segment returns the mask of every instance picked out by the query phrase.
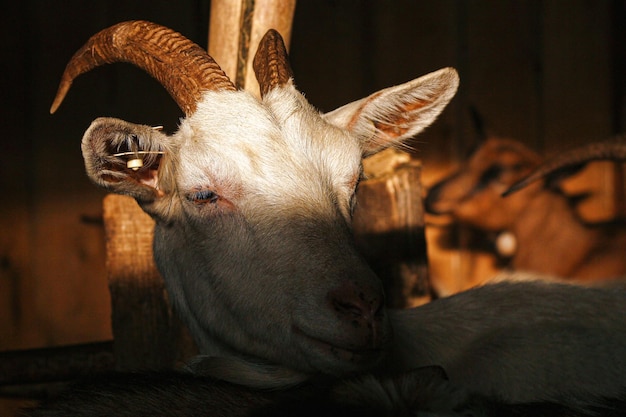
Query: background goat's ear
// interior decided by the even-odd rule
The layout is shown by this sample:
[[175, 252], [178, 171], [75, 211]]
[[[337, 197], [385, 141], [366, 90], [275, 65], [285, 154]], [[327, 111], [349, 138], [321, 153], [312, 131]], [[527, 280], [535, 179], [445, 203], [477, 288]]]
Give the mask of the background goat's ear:
[[159, 131], [161, 129], [143, 125], [135, 124], [112, 118], [98, 118], [92, 123], [83, 136], [82, 145], [82, 151], [87, 173], [90, 179], [98, 185], [112, 192], [132, 196], [140, 203], [150, 203], [165, 194], [158, 189], [157, 173], [167, 136]]
[[324, 116], [327, 121], [350, 131], [361, 139], [364, 156], [371, 155], [392, 145], [413, 137], [435, 121], [438, 116], [455, 94], [459, 83], [458, 73], [452, 68], [444, 68], [437, 71], [400, 85], [381, 90], [365, 98], [346, 105], [328, 113]]

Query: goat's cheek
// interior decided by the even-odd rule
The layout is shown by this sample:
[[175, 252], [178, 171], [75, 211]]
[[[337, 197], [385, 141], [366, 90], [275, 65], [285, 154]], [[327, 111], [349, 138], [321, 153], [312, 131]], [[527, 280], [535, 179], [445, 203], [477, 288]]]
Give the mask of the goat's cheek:
[[236, 205], [230, 200], [226, 198], [220, 196], [216, 202], [214, 203], [216, 207], [216, 209], [222, 212], [231, 212], [236, 210]]
[[454, 211], [457, 218], [462, 221], [472, 224], [476, 222], [480, 222], [484, 217], [487, 212], [489, 214], [491, 203], [484, 195], [475, 195], [474, 198], [464, 201], [458, 204]]
[[499, 196], [494, 196], [494, 194], [489, 192], [482, 192], [476, 194], [470, 199], [458, 205], [455, 212], [455, 216], [462, 222], [475, 226], [487, 229], [498, 229], [501, 225], [502, 221], [501, 216], [502, 208], [500, 207], [502, 203]]
[[433, 210], [440, 213], [453, 213], [461, 211], [469, 211], [464, 207], [468, 205], [470, 211], [473, 208], [467, 203], [472, 201], [467, 190], [471, 190], [473, 186], [472, 178], [463, 177], [459, 178], [455, 177], [454, 179], [442, 182], [432, 188], [433, 196], [430, 201]]

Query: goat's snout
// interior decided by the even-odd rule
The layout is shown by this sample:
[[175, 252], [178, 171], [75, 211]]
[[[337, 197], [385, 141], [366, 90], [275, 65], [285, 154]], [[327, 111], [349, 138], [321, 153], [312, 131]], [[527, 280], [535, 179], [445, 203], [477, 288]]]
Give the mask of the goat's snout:
[[452, 177], [449, 177], [437, 183], [430, 188], [424, 201], [424, 208], [427, 213], [435, 215], [443, 215], [447, 214], [451, 211], [451, 207], [447, 206], [444, 201], [442, 194], [446, 186]]
[[354, 288], [346, 288], [351, 286], [349, 285], [331, 292], [331, 297], [333, 306], [339, 315], [348, 319], [357, 319], [372, 320], [380, 312], [382, 305], [381, 297], [370, 291], [365, 291], [354, 286]]
[[353, 282], [347, 282], [329, 292], [329, 301], [337, 316], [343, 324], [349, 327], [349, 333], [354, 336], [349, 338], [355, 344], [355, 348], [377, 349], [381, 347], [384, 338], [382, 330], [384, 319], [384, 297], [382, 291], [372, 287], [359, 285]]

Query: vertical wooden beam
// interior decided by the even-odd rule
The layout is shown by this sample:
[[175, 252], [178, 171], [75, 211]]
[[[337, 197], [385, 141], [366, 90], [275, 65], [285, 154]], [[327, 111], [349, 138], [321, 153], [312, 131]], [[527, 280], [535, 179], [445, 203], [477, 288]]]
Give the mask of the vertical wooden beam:
[[272, 28], [277, 30], [282, 35], [289, 50], [293, 17], [297, 0], [242, 0], [224, 1], [214, 0], [211, 5], [211, 14], [209, 28], [208, 50], [211, 55], [238, 87], [246, 89], [259, 96], [259, 88], [252, 67], [252, 62], [259, 42], [268, 29]]
[[366, 179], [359, 186], [357, 197], [358, 204], [354, 216], [353, 225], [357, 246], [375, 271], [381, 277], [385, 289], [387, 306], [394, 308], [414, 307], [430, 300], [431, 294], [428, 278], [427, 257], [424, 224], [424, 212], [422, 198], [423, 191], [421, 183], [421, 163], [410, 158], [408, 154], [393, 149], [389, 149], [364, 161], [364, 168]]
[[107, 262], [106, 262], [112, 306], [112, 326], [114, 341], [113, 347], [116, 369], [120, 370], [173, 368], [180, 361], [193, 353], [194, 348], [183, 325], [175, 316], [170, 308], [163, 281], [154, 264], [152, 246], [154, 227], [154, 222], [137, 204], [133, 198], [117, 195], [108, 195], [104, 200], [103, 207], [106, 241]]
[[243, 1], [236, 0], [230, 1], [225, 1], [213, 0], [211, 4], [208, 43], [208, 52], [216, 61], [227, 75], [234, 81], [237, 72], [237, 68], [239, 41], [240, 36], [239, 29], [242, 15]]

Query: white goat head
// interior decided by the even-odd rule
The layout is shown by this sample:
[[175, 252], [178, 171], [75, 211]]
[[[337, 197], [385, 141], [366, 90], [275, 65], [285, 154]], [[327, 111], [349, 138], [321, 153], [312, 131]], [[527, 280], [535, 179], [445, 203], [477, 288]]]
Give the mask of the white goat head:
[[[374, 366], [391, 336], [380, 282], [354, 248], [350, 228], [352, 202], [361, 171], [361, 158], [408, 139], [433, 122], [455, 93], [459, 81], [456, 72], [449, 67], [396, 87], [388, 88], [322, 116], [294, 86], [282, 38], [276, 31], [269, 31], [260, 44], [254, 66], [263, 96], [261, 101], [245, 91], [239, 91], [206, 52], [180, 34], [150, 22], [134, 21], [117, 24], [93, 36], [72, 58], [65, 71], [53, 109], [59, 105], [75, 77], [101, 64], [122, 61], [133, 63], [160, 80], [187, 116], [171, 137], [152, 128], [109, 118], [96, 119], [83, 136], [82, 148], [88, 175], [95, 183], [111, 191], [132, 196], [156, 222], [154, 248], [156, 263], [164, 278], [173, 306], [188, 326], [202, 354], [218, 356], [249, 356], [286, 365], [303, 372], [340, 374]], [[128, 169], [126, 153], [134, 159], [145, 153], [142, 168]]]

